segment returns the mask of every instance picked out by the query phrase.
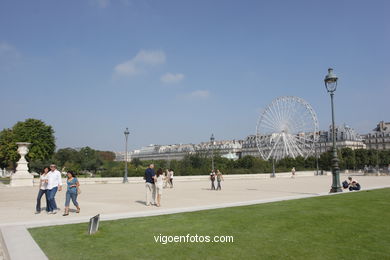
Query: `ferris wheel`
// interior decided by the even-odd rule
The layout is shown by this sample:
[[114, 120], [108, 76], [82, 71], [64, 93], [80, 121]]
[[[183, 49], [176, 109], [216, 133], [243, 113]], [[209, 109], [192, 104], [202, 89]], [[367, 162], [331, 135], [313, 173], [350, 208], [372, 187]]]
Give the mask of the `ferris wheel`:
[[256, 129], [256, 141], [259, 152], [264, 160], [272, 159], [277, 160], [287, 157], [295, 158], [299, 156], [306, 158], [313, 154], [318, 137], [319, 126], [316, 114], [311, 105], [301, 98], [292, 96], [282, 96], [272, 101], [263, 111], [259, 117]]

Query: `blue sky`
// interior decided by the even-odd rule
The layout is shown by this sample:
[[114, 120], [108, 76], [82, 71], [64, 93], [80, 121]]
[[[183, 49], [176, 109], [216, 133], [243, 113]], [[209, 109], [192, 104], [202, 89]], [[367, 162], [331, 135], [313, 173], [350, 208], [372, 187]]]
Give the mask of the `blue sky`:
[[213, 132], [217, 139], [241, 139], [255, 132], [256, 121], [262, 109], [278, 96], [291, 95], [301, 97], [312, 105], [318, 116], [321, 129], [327, 129], [331, 121], [330, 100], [323, 83], [328, 67], [333, 67], [340, 80], [335, 98], [337, 124], [346, 123], [361, 133], [367, 133], [381, 120], [389, 121], [390, 73], [390, 1], [279, 1], [179, 0], [175, 1], [121, 0], [73, 0], [67, 1], [39, 0], [35, 1], [1, 0], [0, 8], [0, 129], [12, 127], [16, 122], [30, 118], [41, 119], [54, 127], [58, 148], [90, 146], [97, 149], [124, 151], [124, 128], [130, 127], [129, 146], [131, 150], [148, 144], [193, 143], [207, 141]]

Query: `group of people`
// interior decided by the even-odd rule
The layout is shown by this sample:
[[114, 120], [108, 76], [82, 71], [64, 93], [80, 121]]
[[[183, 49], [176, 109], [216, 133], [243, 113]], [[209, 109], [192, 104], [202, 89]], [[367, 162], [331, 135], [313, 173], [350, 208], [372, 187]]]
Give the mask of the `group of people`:
[[173, 181], [174, 171], [171, 169], [165, 171], [161, 168], [158, 169], [156, 173], [154, 170], [154, 164], [150, 164], [148, 168], [146, 169], [144, 179], [145, 179], [146, 195], [146, 206], [155, 205], [160, 208], [161, 204], [161, 201], [163, 189], [168, 187], [173, 188]]
[[[49, 214], [56, 214], [60, 210], [57, 206], [55, 198], [57, 191], [62, 191], [62, 184], [61, 173], [57, 169], [56, 165], [53, 164], [49, 167], [45, 167], [42, 171], [40, 177], [39, 190], [37, 198], [36, 209], [35, 215], [41, 213], [41, 200], [43, 195], [45, 195], [46, 201], [46, 212]], [[64, 211], [63, 216], [69, 216], [69, 211], [70, 199], [76, 208], [76, 213], [80, 213], [80, 208], [77, 201], [77, 197], [80, 192], [79, 186], [80, 186], [78, 179], [75, 176], [74, 172], [68, 170], [67, 175], [67, 181], [66, 179], [67, 186], [65, 203], [65, 207]]]
[[361, 186], [356, 179], [351, 178], [353, 177], [348, 177], [348, 182], [346, 179], [342, 184], [344, 189], [349, 189], [349, 191], [360, 190], [361, 188]]
[[[211, 190], [221, 190], [221, 181], [225, 180], [223, 178], [223, 176], [219, 169], [215, 170], [212, 170], [210, 174], [211, 188]], [[217, 189], [215, 186], [215, 180], [217, 180]]]

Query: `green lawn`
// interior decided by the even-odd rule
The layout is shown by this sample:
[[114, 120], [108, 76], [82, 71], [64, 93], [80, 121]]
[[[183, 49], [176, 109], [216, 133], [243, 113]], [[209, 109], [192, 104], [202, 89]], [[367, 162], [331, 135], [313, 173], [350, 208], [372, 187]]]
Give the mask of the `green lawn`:
[[[381, 190], [354, 192], [347, 194], [288, 201], [256, 205], [152, 217], [101, 222], [99, 232], [92, 236], [86, 234], [87, 224], [80, 224], [29, 229], [32, 235], [50, 259], [192, 259], [385, 259], [390, 259], [390, 188]], [[228, 235], [234, 237], [234, 243], [169, 243], [164, 245], [155, 242], [154, 235], [168, 235]]]

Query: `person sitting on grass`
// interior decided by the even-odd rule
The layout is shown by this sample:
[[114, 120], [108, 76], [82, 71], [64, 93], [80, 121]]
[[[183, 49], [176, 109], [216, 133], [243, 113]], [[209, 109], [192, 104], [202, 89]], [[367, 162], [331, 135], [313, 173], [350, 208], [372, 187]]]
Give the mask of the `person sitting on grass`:
[[348, 185], [349, 191], [358, 190], [362, 189], [361, 188], [360, 184], [355, 180], [351, 178], [353, 177], [348, 177], [349, 182]]

